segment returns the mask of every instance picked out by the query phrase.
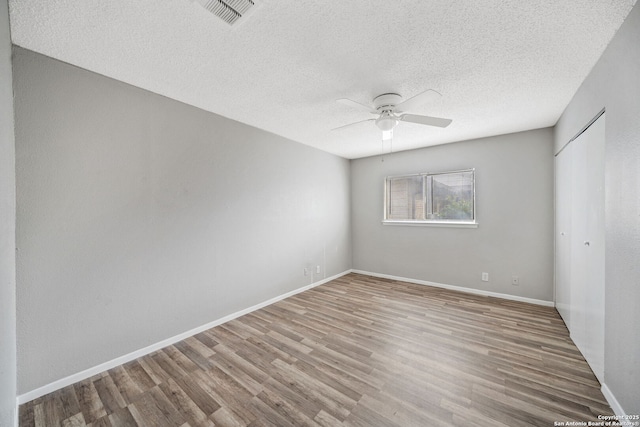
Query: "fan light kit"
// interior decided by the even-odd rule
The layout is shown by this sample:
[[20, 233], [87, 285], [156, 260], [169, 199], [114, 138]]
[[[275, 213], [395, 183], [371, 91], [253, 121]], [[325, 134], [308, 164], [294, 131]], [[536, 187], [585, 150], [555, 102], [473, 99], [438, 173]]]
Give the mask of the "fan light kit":
[[383, 113], [379, 118], [375, 120], [376, 126], [383, 132], [392, 130], [400, 122], [397, 118], [393, 116], [389, 113]]

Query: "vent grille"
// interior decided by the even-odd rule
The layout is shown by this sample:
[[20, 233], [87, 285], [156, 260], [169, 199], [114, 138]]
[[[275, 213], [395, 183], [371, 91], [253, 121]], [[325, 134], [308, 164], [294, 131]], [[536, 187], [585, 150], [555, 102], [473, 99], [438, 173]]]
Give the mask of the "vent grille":
[[246, 18], [253, 10], [256, 5], [255, 0], [198, 0], [199, 3], [206, 9], [230, 25], [237, 24], [242, 18]]

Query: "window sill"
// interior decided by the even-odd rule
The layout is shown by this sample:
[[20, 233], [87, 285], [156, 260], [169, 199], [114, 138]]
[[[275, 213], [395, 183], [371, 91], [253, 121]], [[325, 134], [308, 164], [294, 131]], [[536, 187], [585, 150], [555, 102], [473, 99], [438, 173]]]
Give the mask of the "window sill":
[[406, 226], [416, 226], [437, 227], [460, 228], [478, 228], [478, 222], [463, 222], [425, 221], [391, 221], [383, 220], [382, 223], [384, 225], [390, 225], [397, 226], [395, 225]]

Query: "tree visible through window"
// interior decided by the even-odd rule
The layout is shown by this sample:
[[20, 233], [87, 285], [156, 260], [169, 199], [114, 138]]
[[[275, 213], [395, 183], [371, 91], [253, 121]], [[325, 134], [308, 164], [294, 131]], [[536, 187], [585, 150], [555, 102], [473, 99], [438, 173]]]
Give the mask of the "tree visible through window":
[[459, 171], [433, 174], [426, 173], [406, 176], [390, 177], [386, 178], [385, 199], [385, 221], [428, 222], [475, 222], [475, 187], [474, 170]]

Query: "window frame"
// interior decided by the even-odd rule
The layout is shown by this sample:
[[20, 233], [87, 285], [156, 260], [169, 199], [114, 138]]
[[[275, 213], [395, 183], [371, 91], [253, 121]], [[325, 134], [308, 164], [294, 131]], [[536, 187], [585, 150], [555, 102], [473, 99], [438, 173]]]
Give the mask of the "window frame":
[[[478, 224], [477, 219], [476, 186], [476, 177], [475, 168], [470, 168], [466, 169], [437, 172], [428, 172], [385, 176], [383, 184], [384, 188], [383, 207], [383, 217], [382, 224], [387, 225], [429, 226], [443, 227], [477, 228]], [[464, 172], [472, 172], [473, 198], [473, 220], [433, 220], [435, 219], [406, 220], [388, 219], [389, 185], [390, 180], [401, 178], [422, 177], [423, 196], [424, 200], [423, 216], [427, 216], [427, 211], [428, 199], [433, 200], [433, 194], [429, 199], [425, 190], [427, 189], [427, 177], [432, 176], [461, 173]], [[433, 189], [431, 186], [430, 193]]]

